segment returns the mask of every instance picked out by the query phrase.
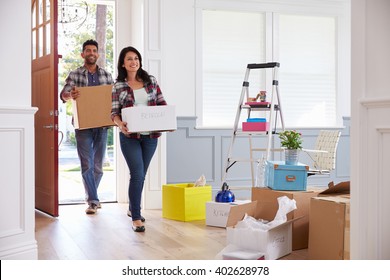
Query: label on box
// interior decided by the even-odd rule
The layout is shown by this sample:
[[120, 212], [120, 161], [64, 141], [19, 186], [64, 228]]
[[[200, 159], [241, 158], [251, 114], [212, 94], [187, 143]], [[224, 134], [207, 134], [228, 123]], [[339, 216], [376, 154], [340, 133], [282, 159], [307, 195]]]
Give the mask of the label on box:
[[123, 108], [122, 111], [122, 120], [127, 123], [128, 131], [132, 133], [137, 132], [162, 131], [176, 130], [177, 128], [176, 115], [175, 110], [175, 106], [171, 105], [166, 105], [162, 106], [139, 106]]
[[211, 226], [222, 227], [226, 227], [231, 207], [238, 205], [246, 204], [252, 202], [249, 200], [240, 200], [242, 201], [237, 201], [230, 203], [224, 203], [216, 202], [212, 201], [206, 202], [206, 225]]

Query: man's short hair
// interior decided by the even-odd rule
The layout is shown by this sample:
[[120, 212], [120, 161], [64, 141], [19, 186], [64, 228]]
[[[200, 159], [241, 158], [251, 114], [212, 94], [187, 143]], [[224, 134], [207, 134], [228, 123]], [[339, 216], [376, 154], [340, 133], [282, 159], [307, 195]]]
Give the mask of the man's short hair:
[[86, 46], [88, 45], [92, 45], [96, 46], [97, 50], [98, 49], [98, 45], [97, 41], [93, 40], [94, 39], [90, 39], [88, 40], [83, 43], [83, 47], [82, 51], [84, 51]]

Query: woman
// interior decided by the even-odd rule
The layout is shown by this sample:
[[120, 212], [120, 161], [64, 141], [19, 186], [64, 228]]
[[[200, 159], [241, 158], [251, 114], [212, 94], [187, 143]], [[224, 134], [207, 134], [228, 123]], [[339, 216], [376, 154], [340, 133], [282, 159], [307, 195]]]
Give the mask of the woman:
[[145, 228], [144, 224], [145, 220], [141, 215], [141, 197], [145, 178], [149, 165], [157, 146], [158, 137], [162, 136], [160, 132], [140, 133], [133, 133], [128, 131], [127, 127], [127, 123], [122, 121], [121, 114], [121, 109], [126, 107], [137, 106], [148, 106], [167, 105], [156, 79], [152, 76], [142, 69], [142, 58], [140, 53], [133, 47], [127, 47], [121, 50], [118, 61], [118, 75], [112, 91], [112, 106], [111, 117], [115, 124], [119, 127], [120, 133], [120, 143], [123, 155], [127, 163], [130, 173], [130, 179], [128, 192], [129, 202], [128, 216], [132, 217], [132, 227], [135, 232], [144, 232]]

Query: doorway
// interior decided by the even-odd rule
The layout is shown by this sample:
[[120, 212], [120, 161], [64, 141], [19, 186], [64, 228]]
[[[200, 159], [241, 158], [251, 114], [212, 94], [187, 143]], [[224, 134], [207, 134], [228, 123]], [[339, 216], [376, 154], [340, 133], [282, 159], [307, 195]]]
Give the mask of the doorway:
[[[60, 57], [58, 68], [58, 93], [62, 90], [66, 77], [70, 71], [83, 65], [83, 61], [80, 55], [83, 42], [89, 39], [95, 39], [99, 44], [99, 56], [98, 65], [114, 75], [114, 1], [99, 1], [97, 5], [95, 1], [66, 0], [58, 0], [58, 50]], [[79, 161], [76, 148], [76, 144], [72, 122], [72, 107], [71, 102], [63, 103], [59, 98], [58, 103], [58, 171], [58, 199], [60, 205], [85, 203], [85, 194], [81, 174]], [[100, 202], [117, 202], [116, 183], [115, 137], [113, 137], [115, 130], [111, 127], [108, 132], [108, 137], [106, 155], [104, 165], [104, 173], [98, 191]]]

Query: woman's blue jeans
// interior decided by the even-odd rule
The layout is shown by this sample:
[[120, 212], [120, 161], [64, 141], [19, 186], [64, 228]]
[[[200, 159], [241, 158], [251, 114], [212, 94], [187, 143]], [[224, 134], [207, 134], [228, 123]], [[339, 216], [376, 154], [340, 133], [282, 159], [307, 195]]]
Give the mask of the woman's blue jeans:
[[77, 145], [77, 150], [81, 166], [81, 172], [86, 195], [86, 199], [89, 204], [93, 203], [97, 205], [99, 202], [97, 191], [100, 182], [103, 175], [103, 161], [105, 156], [107, 140], [107, 128], [90, 128], [92, 129], [75, 130], [75, 134]]
[[122, 153], [127, 163], [130, 173], [130, 179], [128, 191], [129, 201], [129, 209], [131, 212], [133, 221], [141, 219], [141, 200], [145, 177], [150, 163], [157, 147], [158, 139], [156, 138], [151, 138], [147, 135], [141, 135], [140, 139], [126, 137], [123, 133], [120, 133], [120, 141]]

